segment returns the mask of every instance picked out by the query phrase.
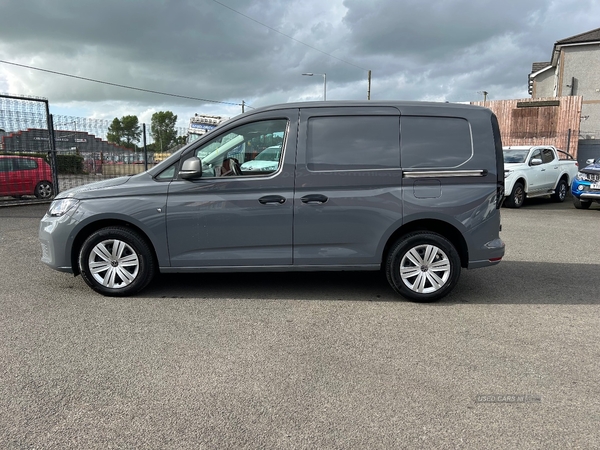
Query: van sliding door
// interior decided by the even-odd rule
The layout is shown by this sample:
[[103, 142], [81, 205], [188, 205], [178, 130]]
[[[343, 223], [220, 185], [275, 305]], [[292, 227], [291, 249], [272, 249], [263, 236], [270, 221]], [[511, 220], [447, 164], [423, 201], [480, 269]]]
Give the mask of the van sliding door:
[[392, 107], [367, 107], [360, 108], [302, 108], [298, 139], [298, 153], [295, 177], [293, 250], [293, 265], [298, 266], [354, 266], [378, 268], [381, 261], [382, 247], [390, 232], [397, 228], [402, 220], [402, 173], [400, 169], [399, 128], [399, 111]]

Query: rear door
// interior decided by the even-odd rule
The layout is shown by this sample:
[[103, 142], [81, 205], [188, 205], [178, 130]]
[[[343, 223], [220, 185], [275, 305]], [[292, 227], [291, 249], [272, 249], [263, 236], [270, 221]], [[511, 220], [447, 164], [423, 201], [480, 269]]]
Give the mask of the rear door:
[[560, 174], [559, 161], [555, 156], [555, 152], [550, 148], [544, 148], [541, 153], [542, 155], [542, 160], [544, 185], [544, 189], [553, 189], [556, 185]]
[[399, 130], [399, 111], [392, 107], [377, 107], [339, 108], [302, 108], [300, 114], [297, 166], [295, 172], [293, 259], [295, 266], [360, 266], [381, 264], [381, 243], [402, 219], [402, 173], [400, 169]]
[[15, 173], [18, 177], [20, 190], [26, 194], [34, 194], [35, 188], [37, 184], [41, 179], [43, 172], [43, 168], [38, 165], [38, 161], [36, 159], [28, 158], [17, 158], [13, 163], [16, 171]]

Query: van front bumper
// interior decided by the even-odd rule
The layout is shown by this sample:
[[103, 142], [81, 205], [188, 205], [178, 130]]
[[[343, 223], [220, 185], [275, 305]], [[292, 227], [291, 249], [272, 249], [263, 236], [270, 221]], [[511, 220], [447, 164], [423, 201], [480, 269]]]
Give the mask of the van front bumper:
[[62, 272], [73, 273], [71, 261], [71, 251], [73, 240], [71, 237], [71, 231], [75, 228], [76, 224], [69, 213], [59, 217], [54, 217], [47, 214], [41, 219], [38, 235], [42, 251], [41, 261], [53, 269]]

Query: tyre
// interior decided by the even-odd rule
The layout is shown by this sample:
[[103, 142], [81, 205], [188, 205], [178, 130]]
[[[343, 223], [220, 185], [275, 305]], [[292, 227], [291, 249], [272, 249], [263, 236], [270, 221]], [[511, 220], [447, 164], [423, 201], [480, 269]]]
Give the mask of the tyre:
[[589, 208], [591, 205], [591, 201], [580, 200], [578, 197], [573, 196], [573, 202], [576, 209], [589, 209]]
[[50, 199], [53, 195], [53, 186], [51, 182], [47, 181], [40, 181], [36, 186], [34, 191], [34, 195], [39, 199]]
[[151, 281], [155, 271], [154, 255], [146, 241], [136, 232], [124, 227], [108, 227], [99, 230], [90, 235], [82, 246], [79, 256], [79, 265], [82, 277], [87, 284], [95, 291], [107, 296], [128, 296], [140, 291]]
[[552, 196], [553, 201], [558, 202], [564, 202], [565, 199], [567, 195], [568, 187], [567, 183], [565, 179], [564, 179], [559, 180], [559, 181], [554, 194]]
[[386, 274], [388, 281], [394, 290], [402, 296], [410, 300], [418, 302], [432, 302], [440, 299], [449, 293], [454, 287], [459, 279], [461, 268], [461, 263], [459, 255], [452, 243], [437, 233], [423, 231], [411, 233], [403, 237], [392, 246], [388, 255], [386, 265]]
[[514, 186], [512, 191], [506, 199], [505, 203], [507, 207], [512, 208], [519, 208], [523, 205], [525, 198], [524, 186], [521, 182], [517, 182]]

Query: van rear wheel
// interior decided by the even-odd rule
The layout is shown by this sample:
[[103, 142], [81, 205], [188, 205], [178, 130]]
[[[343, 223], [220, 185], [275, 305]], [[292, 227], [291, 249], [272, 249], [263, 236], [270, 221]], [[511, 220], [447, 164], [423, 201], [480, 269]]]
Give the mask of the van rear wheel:
[[394, 244], [390, 250], [386, 264], [386, 274], [388, 281], [394, 290], [402, 296], [410, 300], [418, 302], [432, 302], [440, 299], [447, 295], [455, 286], [460, 276], [461, 264], [459, 255], [452, 243], [437, 233], [424, 231], [411, 233], [403, 237]]

